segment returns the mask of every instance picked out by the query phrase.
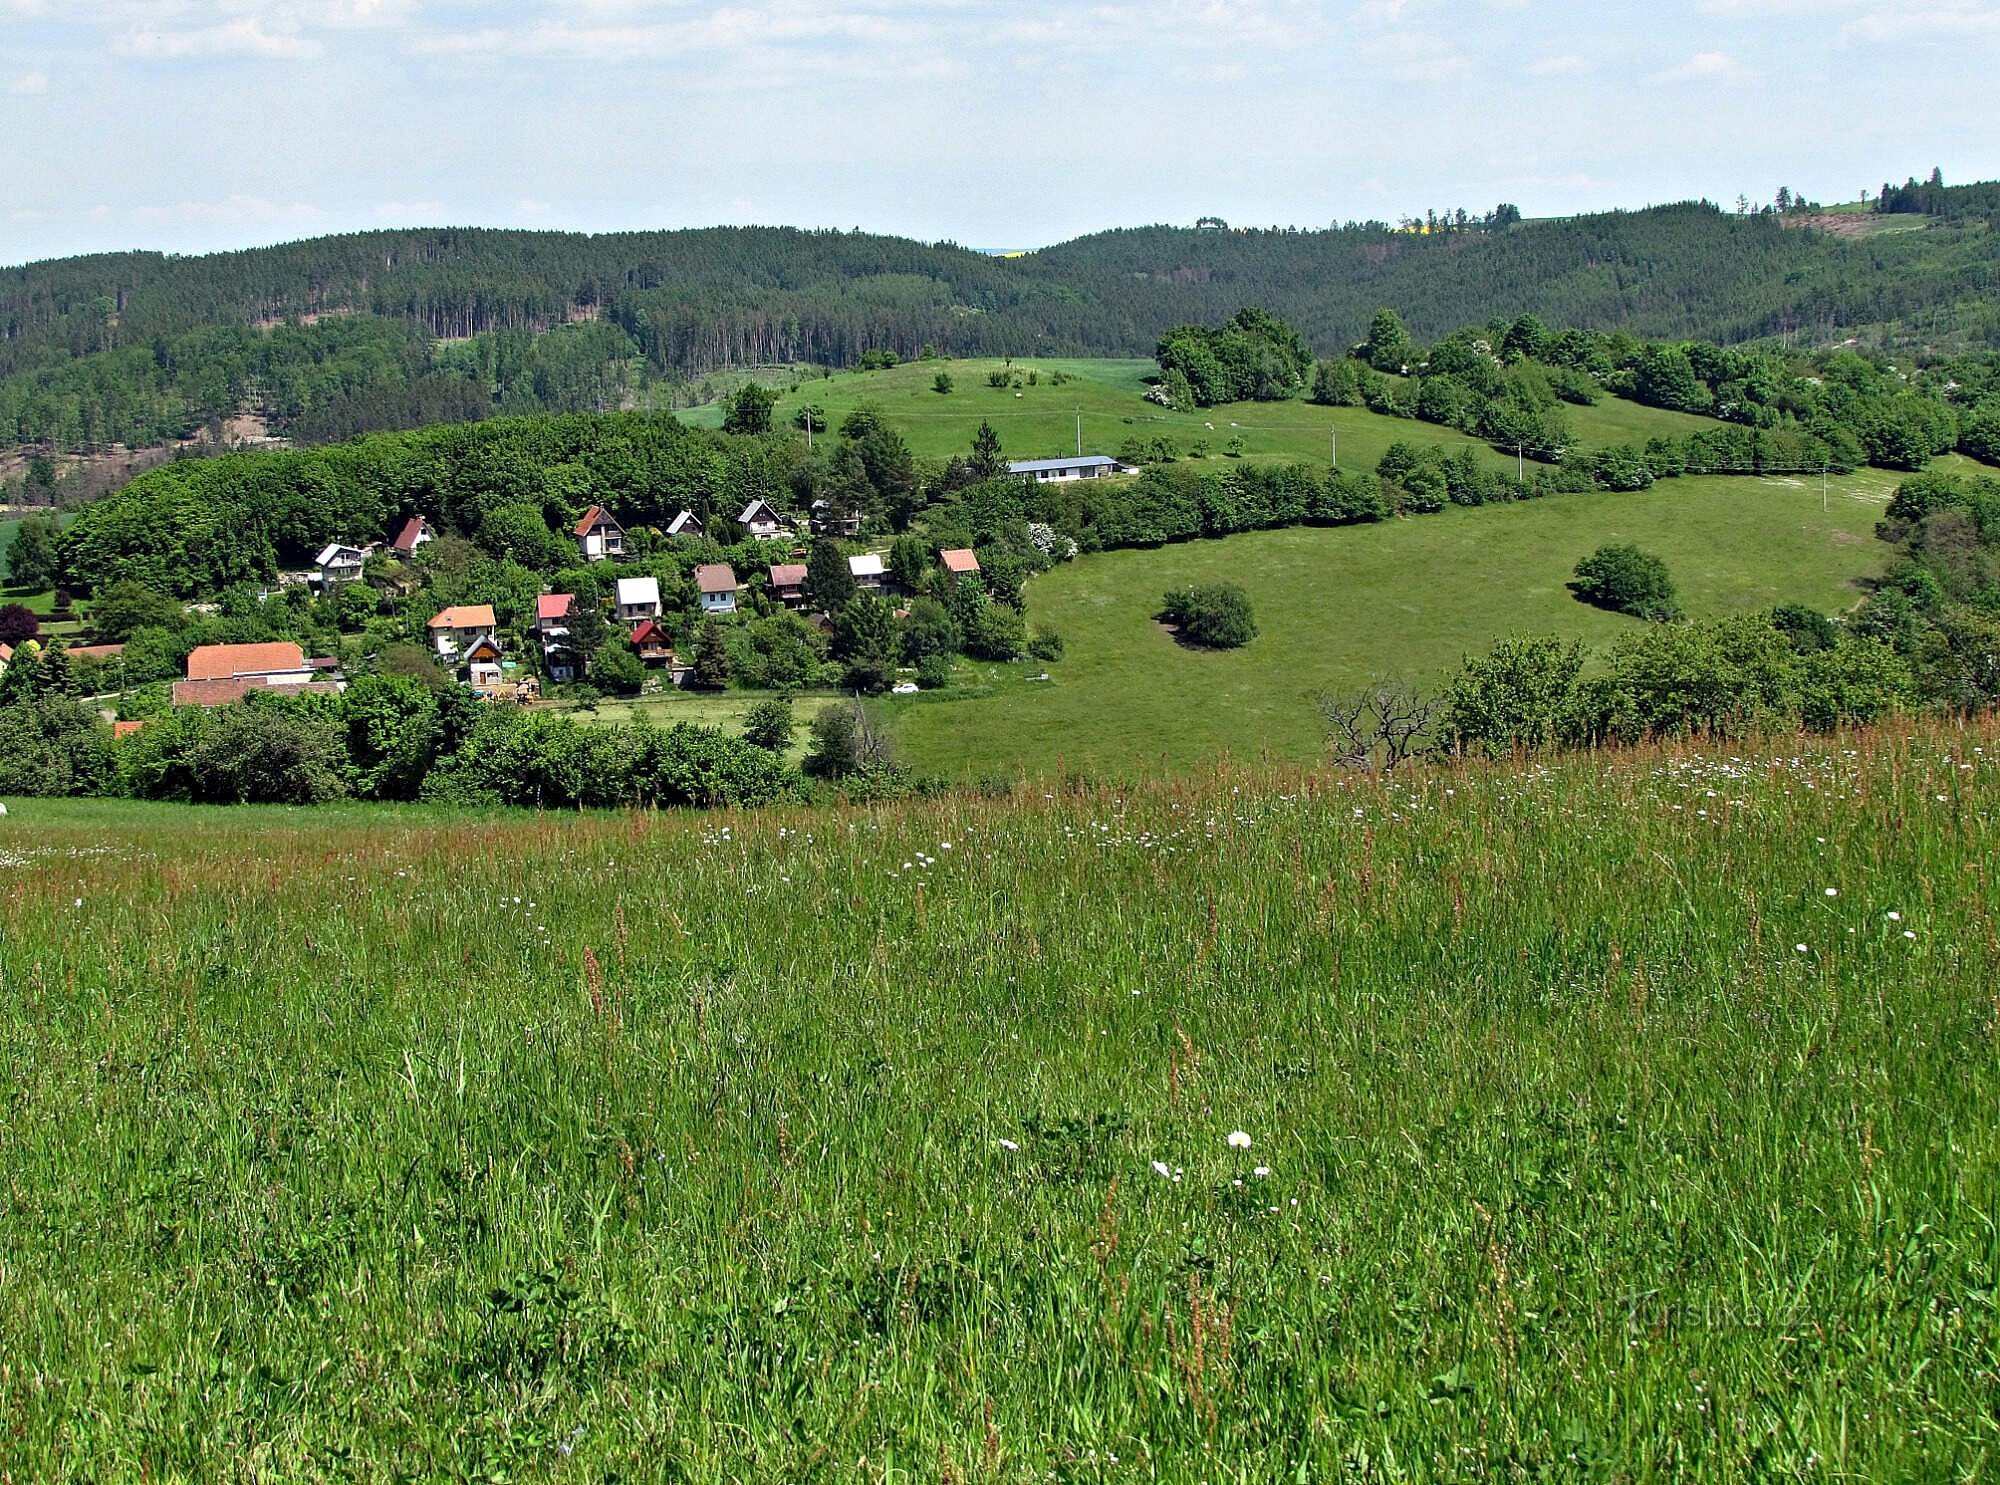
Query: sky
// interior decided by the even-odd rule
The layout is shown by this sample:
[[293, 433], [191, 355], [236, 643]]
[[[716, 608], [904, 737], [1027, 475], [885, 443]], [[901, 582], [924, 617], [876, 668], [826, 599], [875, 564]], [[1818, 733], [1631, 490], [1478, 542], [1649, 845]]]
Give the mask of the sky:
[[0, 263], [132, 247], [195, 253], [371, 227], [466, 224], [602, 231], [752, 223], [865, 229], [986, 248], [1036, 247], [1108, 227], [1222, 216], [1235, 225], [1316, 225], [1511, 202], [1535, 217], [1697, 198], [1767, 201], [1781, 184], [1827, 203], [1940, 167], [1948, 182], [2000, 177], [1999, 0], [864, 0], [0, 0]]

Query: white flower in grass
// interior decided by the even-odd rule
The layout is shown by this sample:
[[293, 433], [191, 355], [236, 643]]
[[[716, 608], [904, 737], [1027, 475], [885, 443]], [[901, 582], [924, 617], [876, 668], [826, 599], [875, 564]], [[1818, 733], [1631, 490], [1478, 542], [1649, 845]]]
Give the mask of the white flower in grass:
[[1227, 1138], [1227, 1143], [1231, 1148], [1242, 1149], [1250, 1148], [1252, 1144], [1252, 1138], [1246, 1132], [1238, 1130], [1230, 1133]]
[[998, 1139], [998, 1145], [1003, 1149], [1009, 1152], [1017, 1152], [1020, 1147], [1016, 1142], [1004, 1138]]
[[1886, 915], [1887, 920], [1891, 922], [1899, 922], [1903, 919], [1899, 911], [1891, 910]]
[[1260, 1165], [1254, 1168], [1253, 1175], [1260, 1179], [1269, 1177], [1271, 1173], [1271, 1169], [1267, 1166]]
[[1807, 945], [1803, 943], [1795, 944], [1795, 951], [1801, 953], [1808, 953], [1809, 949]]
[[1151, 1167], [1160, 1177], [1171, 1178], [1172, 1172], [1165, 1162], [1158, 1160], [1152, 1160]]
[[1825, 889], [1825, 895], [1829, 898], [1833, 898], [1839, 895], [1837, 887], [1829, 887]]

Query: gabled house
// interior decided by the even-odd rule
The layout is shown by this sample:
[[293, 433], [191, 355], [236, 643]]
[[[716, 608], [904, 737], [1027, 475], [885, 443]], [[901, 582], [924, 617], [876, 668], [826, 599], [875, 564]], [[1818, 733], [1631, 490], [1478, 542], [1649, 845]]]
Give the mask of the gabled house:
[[565, 682], [575, 679], [575, 668], [567, 642], [570, 632], [569, 624], [574, 612], [575, 598], [568, 594], [543, 594], [538, 597], [535, 630], [542, 643], [545, 664], [552, 681]]
[[420, 547], [435, 539], [435, 532], [426, 518], [421, 515], [412, 515], [400, 526], [389, 543], [389, 551], [398, 558], [406, 561], [413, 557]]
[[439, 658], [455, 663], [474, 644], [483, 639], [494, 640], [497, 624], [492, 604], [458, 605], [446, 608], [429, 621], [428, 628]]
[[663, 611], [658, 579], [652, 576], [620, 578], [616, 584], [617, 619], [622, 623], [632, 623], [645, 619], [657, 619]]
[[769, 591], [774, 599], [788, 607], [797, 607], [804, 602], [803, 589], [808, 569], [805, 563], [777, 563], [770, 567]]
[[753, 499], [736, 518], [751, 537], [760, 539], [789, 537], [793, 534], [774, 509], [762, 499]]
[[703, 522], [690, 510], [682, 509], [666, 527], [666, 534], [670, 537], [702, 538], [706, 534]]
[[601, 506], [593, 505], [572, 529], [580, 554], [587, 562], [621, 558], [626, 554], [626, 532]]
[[503, 650], [496, 636], [486, 634], [471, 640], [464, 649], [462, 657], [465, 680], [474, 690], [490, 690], [500, 687], [503, 677]]
[[821, 498], [812, 501], [809, 514], [812, 530], [816, 535], [850, 537], [859, 535], [862, 524], [862, 514], [857, 510]]
[[303, 684], [319, 678], [319, 670], [308, 661], [299, 645], [291, 642], [204, 645], [191, 650], [186, 660], [186, 678], [191, 681], [245, 680], [262, 685]]
[[886, 572], [883, 559], [879, 554], [871, 552], [850, 556], [847, 560], [850, 571], [858, 590], [879, 594], [884, 588]]
[[671, 665], [675, 657], [670, 638], [657, 622], [651, 619], [644, 619], [633, 629], [631, 641], [642, 663], [651, 666]]
[[946, 549], [939, 552], [940, 561], [945, 571], [954, 577], [978, 574], [980, 570], [978, 561], [974, 552], [969, 549]]
[[359, 581], [362, 577], [368, 549], [349, 545], [336, 541], [326, 545], [315, 558], [314, 582], [324, 592], [336, 583]]
[[700, 596], [701, 610], [706, 614], [725, 614], [735, 612], [740, 585], [731, 567], [726, 564], [701, 564], [696, 567], [694, 575]]

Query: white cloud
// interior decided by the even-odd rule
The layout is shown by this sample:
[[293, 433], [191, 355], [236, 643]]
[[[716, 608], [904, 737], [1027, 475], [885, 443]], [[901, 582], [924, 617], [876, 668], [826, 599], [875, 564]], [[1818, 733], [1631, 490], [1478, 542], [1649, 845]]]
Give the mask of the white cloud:
[[1716, 81], [1740, 79], [1748, 75], [1742, 63], [1729, 53], [1721, 51], [1704, 51], [1693, 55], [1683, 63], [1653, 74], [1656, 81]]
[[1983, 0], [1935, 0], [1931, 3], [1917, 3], [1873, 10], [1843, 27], [1842, 38], [1872, 42], [2000, 36], [2000, 8]]
[[176, 60], [197, 57], [228, 56], [250, 56], [279, 59], [315, 58], [324, 52], [323, 42], [291, 31], [272, 32], [260, 17], [251, 15], [205, 27], [176, 30], [130, 29], [117, 40], [117, 50], [124, 55], [145, 60]]
[[46, 73], [38, 70], [24, 73], [12, 79], [7, 88], [9, 93], [19, 96], [45, 95], [49, 89], [49, 79]]

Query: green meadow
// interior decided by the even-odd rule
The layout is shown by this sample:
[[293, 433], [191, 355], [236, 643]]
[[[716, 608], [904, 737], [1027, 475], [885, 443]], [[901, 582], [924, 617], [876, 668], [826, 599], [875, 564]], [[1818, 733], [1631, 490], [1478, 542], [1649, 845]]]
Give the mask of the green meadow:
[[[1831, 483], [1823, 512], [1819, 479], [1681, 478], [1641, 492], [1562, 496], [1344, 528], [1294, 528], [1143, 550], [1088, 555], [1034, 579], [1027, 588], [1029, 619], [1061, 634], [1067, 649], [1060, 662], [961, 663], [958, 689], [885, 703], [907, 760], [948, 775], [1046, 771], [1060, 764], [1125, 777], [1184, 766], [1217, 753], [1310, 760], [1323, 741], [1313, 696], [1389, 677], [1427, 685], [1509, 633], [1556, 633], [1604, 644], [1641, 622], [1582, 605], [1565, 587], [1578, 560], [1606, 542], [1634, 542], [1666, 559], [1690, 614], [1704, 618], [1798, 601], [1835, 613], [1856, 604], [1887, 552], [1871, 533], [1896, 477], [1873, 471]], [[1240, 651], [1200, 652], [1177, 644], [1153, 619], [1168, 588], [1219, 580], [1239, 583], [1251, 597], [1260, 635]]]
[[1601, 756], [1373, 780], [1261, 768], [1212, 769], [1153, 787], [1036, 790], [812, 813], [546, 815], [346, 806], [310, 812], [12, 800], [0, 836], [0, 1480], [1330, 1481], [1343, 1479], [1978, 1480], [1998, 1458], [2000, 947], [1988, 864], [2000, 859], [2000, 738], [1990, 726]]

